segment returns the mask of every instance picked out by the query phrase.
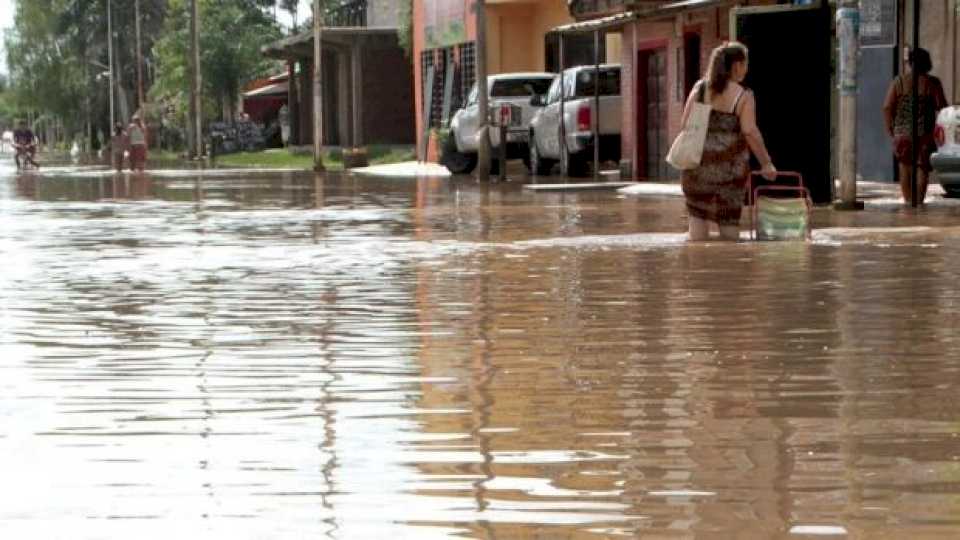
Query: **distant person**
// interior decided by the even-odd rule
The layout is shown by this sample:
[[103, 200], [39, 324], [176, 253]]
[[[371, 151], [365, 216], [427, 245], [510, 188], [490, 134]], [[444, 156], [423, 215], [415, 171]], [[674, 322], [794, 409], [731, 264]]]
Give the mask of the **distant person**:
[[0, 150], [6, 152], [13, 148], [14, 139], [13, 135], [13, 131], [5, 130], [0, 138]]
[[906, 204], [912, 204], [913, 200], [911, 183], [913, 154], [912, 133], [913, 118], [912, 99], [912, 88], [914, 75], [918, 80], [917, 171], [918, 195], [920, 204], [924, 203], [928, 185], [929, 174], [932, 169], [930, 158], [936, 147], [934, 140], [934, 133], [936, 118], [939, 111], [948, 105], [941, 80], [929, 74], [933, 67], [929, 52], [922, 48], [917, 48], [908, 55], [908, 71], [898, 76], [891, 82], [883, 107], [884, 118], [887, 132], [893, 139], [894, 152], [898, 166], [898, 175], [903, 199]]
[[145, 169], [147, 153], [147, 133], [140, 115], [134, 115], [127, 132], [130, 160], [130, 171], [143, 172]]
[[39, 164], [34, 160], [37, 149], [37, 138], [24, 120], [18, 121], [18, 127], [13, 134], [13, 140], [16, 151], [15, 156], [16, 167], [21, 170], [27, 163], [32, 164], [35, 168], [39, 168]]
[[285, 148], [288, 144], [290, 136], [290, 115], [288, 106], [284, 103], [278, 112], [278, 120], [280, 127], [282, 144]]
[[108, 143], [110, 147], [111, 162], [117, 173], [121, 173], [123, 170], [125, 154], [128, 152], [129, 144], [128, 135], [121, 122], [116, 122], [113, 133]]
[[693, 241], [707, 240], [709, 236], [709, 223], [717, 223], [722, 240], [735, 241], [739, 239], [739, 225], [750, 169], [750, 150], [759, 159], [763, 178], [775, 181], [777, 173], [756, 123], [756, 107], [753, 93], [741, 85], [748, 71], [748, 49], [738, 42], [728, 42], [714, 49], [711, 55], [705, 80], [698, 81], [688, 97], [681, 122], [686, 123], [693, 104], [699, 101], [712, 106], [701, 163], [697, 168], [682, 171], [682, 187], [689, 216], [689, 239]]

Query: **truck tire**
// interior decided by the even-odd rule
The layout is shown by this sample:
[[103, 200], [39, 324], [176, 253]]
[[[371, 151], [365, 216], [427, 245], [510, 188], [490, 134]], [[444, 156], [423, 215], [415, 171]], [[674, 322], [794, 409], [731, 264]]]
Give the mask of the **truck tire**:
[[566, 162], [567, 177], [583, 177], [587, 175], [587, 163], [580, 155], [571, 153], [567, 148], [563, 148], [561, 153], [562, 157], [561, 159]]
[[446, 139], [442, 148], [441, 162], [452, 174], [471, 174], [476, 167], [477, 163], [477, 155], [459, 152], [454, 139], [455, 135], [452, 133]]
[[530, 138], [528, 164], [528, 171], [532, 174], [538, 176], [544, 176], [549, 175], [555, 163], [548, 159], [542, 157], [535, 141], [533, 133], [531, 131]]

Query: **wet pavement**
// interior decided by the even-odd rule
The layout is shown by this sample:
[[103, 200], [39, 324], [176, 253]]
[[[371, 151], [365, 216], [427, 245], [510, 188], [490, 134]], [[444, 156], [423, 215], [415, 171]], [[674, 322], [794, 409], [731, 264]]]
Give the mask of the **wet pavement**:
[[17, 177], [6, 160], [0, 163], [0, 473], [3, 479], [2, 538], [471, 538], [498, 539], [610, 538], [944, 538], [960, 536], [960, 250], [960, 203], [933, 196], [924, 210], [904, 209], [885, 189], [875, 188], [865, 213], [816, 210], [813, 242], [685, 245], [683, 203], [666, 189], [631, 198], [614, 192], [530, 193], [517, 184], [482, 186], [468, 179], [384, 179], [283, 172], [155, 172], [145, 177], [113, 176], [97, 169], [64, 167]]

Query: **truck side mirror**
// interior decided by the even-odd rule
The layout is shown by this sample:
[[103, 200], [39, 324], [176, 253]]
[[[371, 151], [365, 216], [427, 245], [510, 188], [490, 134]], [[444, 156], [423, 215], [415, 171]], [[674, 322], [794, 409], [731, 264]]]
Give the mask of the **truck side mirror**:
[[534, 94], [536, 95], [531, 96], [530, 105], [536, 107], [540, 107], [544, 106], [545, 102], [543, 96]]

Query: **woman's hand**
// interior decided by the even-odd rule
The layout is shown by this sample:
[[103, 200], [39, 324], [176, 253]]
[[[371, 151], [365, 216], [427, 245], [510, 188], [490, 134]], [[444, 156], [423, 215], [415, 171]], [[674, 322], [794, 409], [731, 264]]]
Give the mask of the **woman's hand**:
[[771, 161], [761, 167], [761, 174], [766, 180], [771, 181], [775, 181], [778, 176], [778, 172], [776, 168]]

